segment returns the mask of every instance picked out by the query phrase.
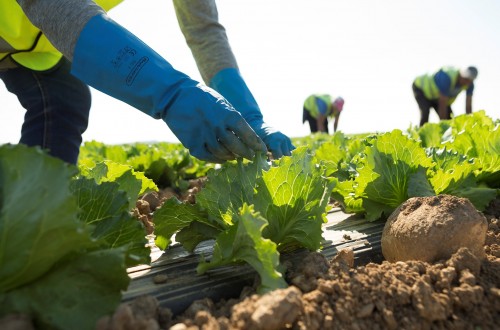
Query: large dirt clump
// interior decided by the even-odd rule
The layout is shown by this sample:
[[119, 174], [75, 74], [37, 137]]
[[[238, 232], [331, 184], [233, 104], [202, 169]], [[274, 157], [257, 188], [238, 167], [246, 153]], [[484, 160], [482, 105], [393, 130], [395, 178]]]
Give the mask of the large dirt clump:
[[382, 236], [382, 252], [386, 260], [393, 262], [397, 261], [416, 260], [432, 262], [450, 258], [453, 253], [464, 247], [468, 248], [470, 252], [479, 258], [484, 258], [485, 254], [483, 249], [486, 237], [487, 221], [484, 215], [478, 211], [468, 199], [449, 195], [440, 195], [429, 197], [416, 197], [408, 199], [390, 215], [385, 225]]

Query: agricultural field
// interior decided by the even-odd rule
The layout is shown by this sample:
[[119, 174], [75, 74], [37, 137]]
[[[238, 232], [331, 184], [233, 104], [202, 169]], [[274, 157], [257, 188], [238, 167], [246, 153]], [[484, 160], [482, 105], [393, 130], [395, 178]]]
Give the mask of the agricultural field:
[[[95, 141], [82, 145], [78, 166], [69, 166], [37, 149], [11, 145], [0, 145], [0, 328], [13, 329], [434, 329], [494, 329], [500, 321], [500, 122], [487, 117], [483, 111], [416, 128], [351, 136], [338, 132], [332, 135], [320, 134], [294, 139], [295, 149], [292, 156], [270, 161], [265, 155], [257, 155], [252, 161], [237, 160], [219, 166], [194, 159], [181, 145], [164, 143], [110, 146]], [[252, 271], [253, 281], [233, 296], [215, 300], [209, 296], [195, 300], [182, 311], [163, 304], [154, 293], [124, 301], [131, 282], [130, 269], [152, 264], [152, 256], [180, 249], [192, 255], [201, 245], [211, 252], [207, 258], [201, 254], [195, 270], [200, 277], [224, 267], [246, 267]], [[362, 260], [348, 247], [328, 257], [322, 252], [326, 246], [325, 225], [333, 211], [380, 225], [381, 247], [373, 250], [372, 258]]]

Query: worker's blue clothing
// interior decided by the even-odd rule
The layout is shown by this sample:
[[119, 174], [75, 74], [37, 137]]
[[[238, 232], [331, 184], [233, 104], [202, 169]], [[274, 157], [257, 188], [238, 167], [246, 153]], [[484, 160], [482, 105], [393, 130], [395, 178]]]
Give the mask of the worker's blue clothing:
[[328, 114], [329, 108], [327, 104], [322, 99], [318, 98], [316, 98], [315, 101], [318, 108], [319, 113], [326, 116]]
[[[450, 76], [445, 72], [441, 69], [435, 74], [434, 79], [437, 86], [441, 94], [451, 98], [455, 97], [463, 90], [462, 87], [457, 84], [455, 86], [451, 86], [452, 81]], [[468, 87], [466, 91], [466, 95], [473, 95], [474, 83], [471, 83], [469, 87]]]

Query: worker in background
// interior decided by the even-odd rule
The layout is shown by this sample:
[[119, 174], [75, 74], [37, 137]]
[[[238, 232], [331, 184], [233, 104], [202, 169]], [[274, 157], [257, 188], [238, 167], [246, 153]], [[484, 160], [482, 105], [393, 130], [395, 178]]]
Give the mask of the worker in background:
[[293, 148], [289, 138], [265, 123], [259, 107], [241, 75], [234, 55], [229, 45], [224, 27], [219, 23], [215, 0], [173, 0], [179, 25], [193, 54], [205, 85], [176, 70], [173, 66], [137, 37], [109, 17], [106, 12], [122, 0], [17, 0], [0, 1], [0, 76], [9, 91], [15, 94], [26, 111], [20, 143], [45, 148], [51, 154], [73, 164], [77, 162], [82, 136], [87, 127], [91, 101], [89, 85], [138, 109], [156, 119], [162, 119], [191, 154], [200, 159], [219, 163], [239, 157], [252, 158], [255, 153], [270, 151], [275, 159], [290, 154]]
[[457, 97], [462, 91], [466, 90], [465, 112], [468, 114], [472, 113], [472, 99], [474, 88], [474, 81], [477, 77], [478, 73], [477, 67], [470, 66], [462, 69], [454, 67], [444, 67], [432, 74], [425, 74], [416, 78], [412, 85], [413, 93], [421, 113], [420, 126], [428, 122], [429, 118], [430, 108], [434, 108], [441, 120], [447, 119], [451, 119], [452, 111], [451, 106]]
[[320, 132], [324, 132], [329, 133], [328, 126], [328, 120], [330, 116], [334, 119], [333, 130], [335, 133], [337, 130], [340, 115], [343, 109], [344, 103], [344, 99], [340, 97], [333, 99], [331, 95], [325, 94], [313, 94], [306, 98], [303, 107], [303, 124], [308, 120], [311, 132], [311, 133]]

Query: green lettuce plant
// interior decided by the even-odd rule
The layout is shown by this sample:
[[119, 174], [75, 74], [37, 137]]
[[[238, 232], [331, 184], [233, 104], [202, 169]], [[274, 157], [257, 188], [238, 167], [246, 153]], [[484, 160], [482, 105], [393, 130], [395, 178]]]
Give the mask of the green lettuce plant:
[[[427, 124], [419, 129], [411, 129], [405, 134], [399, 130], [363, 137], [362, 142], [367, 146], [356, 155], [348, 155], [337, 164], [337, 171], [329, 171], [337, 183], [331, 195], [339, 201], [346, 212], [364, 214], [367, 219], [374, 220], [386, 217], [396, 209], [399, 205], [410, 197], [449, 194], [468, 198], [478, 210], [482, 210], [497, 196], [500, 183], [500, 130], [498, 122], [493, 122], [482, 110], [471, 115], [464, 115], [436, 124]], [[321, 159], [327, 157], [321, 146], [315, 154]], [[334, 148], [330, 144], [329, 151]]]
[[284, 157], [269, 165], [262, 155], [257, 155], [252, 162], [240, 160], [223, 165], [221, 169], [209, 171], [206, 186], [198, 193], [195, 205], [187, 205], [173, 199], [166, 203], [154, 213], [156, 245], [165, 250], [171, 242], [171, 236], [175, 234], [175, 240], [181, 243], [187, 250], [192, 251], [200, 242], [214, 239], [214, 253], [210, 261], [202, 260], [198, 268], [199, 273], [203, 273], [212, 268], [235, 263], [248, 263], [259, 273], [261, 280], [261, 292], [287, 286], [279, 270], [279, 253], [304, 248], [315, 250], [321, 248], [322, 234], [322, 224], [326, 222], [327, 205], [334, 182], [324, 176], [324, 167], [311, 155], [306, 147], [300, 147], [295, 150], [290, 157]]
[[[0, 317], [10, 313], [27, 313], [34, 321], [37, 329], [93, 329], [99, 317], [113, 312], [121, 301], [121, 292], [126, 289], [130, 280], [125, 267], [149, 262], [150, 249], [146, 247], [145, 231], [139, 222], [130, 216], [130, 200], [124, 187], [142, 187], [141, 181], [133, 176], [115, 176], [116, 182], [109, 181], [98, 183], [92, 178], [81, 177], [76, 167], [64, 163], [60, 160], [49, 156], [38, 148], [31, 148], [21, 145], [1, 145], [0, 153]], [[130, 179], [138, 182], [125, 184]]]

